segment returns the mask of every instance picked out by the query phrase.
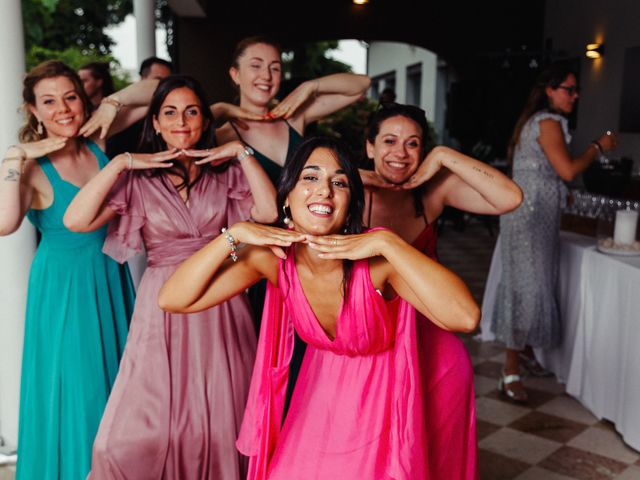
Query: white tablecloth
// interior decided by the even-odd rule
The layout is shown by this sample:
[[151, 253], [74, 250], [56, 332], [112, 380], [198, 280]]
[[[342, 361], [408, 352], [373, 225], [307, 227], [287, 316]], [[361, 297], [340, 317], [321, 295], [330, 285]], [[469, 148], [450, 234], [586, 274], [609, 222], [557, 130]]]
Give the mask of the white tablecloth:
[[[560, 279], [558, 296], [563, 328], [562, 345], [552, 350], [537, 352], [542, 363], [556, 374], [559, 380], [566, 384], [567, 392], [578, 399], [598, 417], [612, 421], [627, 443], [640, 451], [640, 257], [625, 257], [605, 255], [595, 250], [595, 239], [567, 232], [561, 232]], [[492, 261], [482, 308], [482, 341], [494, 340], [490, 327], [496, 290], [500, 277], [501, 265], [498, 240]]]

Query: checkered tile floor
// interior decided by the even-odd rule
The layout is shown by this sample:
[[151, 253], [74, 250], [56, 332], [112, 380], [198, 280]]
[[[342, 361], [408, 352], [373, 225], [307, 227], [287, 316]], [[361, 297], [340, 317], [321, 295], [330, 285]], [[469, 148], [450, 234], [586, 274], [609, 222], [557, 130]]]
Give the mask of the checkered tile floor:
[[[505, 399], [496, 388], [503, 361], [503, 350], [500, 344], [491, 342], [482, 343], [471, 336], [464, 336], [464, 340], [474, 363], [481, 480], [640, 480], [640, 454], [625, 445], [610, 423], [598, 420], [578, 402], [564, 393], [564, 386], [558, 383], [554, 377], [543, 378], [525, 377], [524, 382], [529, 392], [530, 402], [523, 406], [514, 404]], [[448, 223], [441, 234], [439, 241], [439, 254], [441, 262], [456, 272], [467, 282], [476, 300], [480, 302], [495, 240], [482, 223], [472, 222], [462, 231], [454, 231]]]

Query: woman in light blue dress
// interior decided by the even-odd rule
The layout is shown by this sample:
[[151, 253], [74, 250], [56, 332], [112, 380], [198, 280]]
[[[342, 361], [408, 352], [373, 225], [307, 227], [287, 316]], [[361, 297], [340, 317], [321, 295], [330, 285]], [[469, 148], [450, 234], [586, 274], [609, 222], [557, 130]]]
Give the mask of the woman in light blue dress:
[[[134, 300], [134, 292], [128, 270], [102, 253], [105, 229], [89, 233], [74, 233], [63, 227], [62, 218], [68, 205], [81, 186], [109, 162], [103, 151], [104, 139], [94, 141], [77, 136], [89, 112], [89, 104], [77, 74], [62, 62], [48, 61], [36, 67], [25, 77], [23, 95], [27, 122], [20, 132], [21, 143], [10, 147], [4, 157], [0, 169], [0, 234], [7, 235], [18, 229], [25, 215], [39, 230], [41, 238], [30, 272], [26, 313], [20, 401], [17, 478], [23, 480], [84, 479], [89, 471], [92, 445], [111, 387], [115, 379], [127, 336]], [[142, 110], [128, 108], [120, 125], [114, 125], [114, 132], [142, 114]], [[121, 102], [111, 98], [105, 108], [118, 109]], [[122, 92], [121, 99], [133, 103], [134, 98]]]
[[544, 375], [545, 371], [535, 359], [532, 348], [549, 348], [560, 341], [560, 319], [556, 300], [558, 268], [560, 213], [568, 192], [563, 181], [570, 181], [587, 167], [600, 151], [615, 148], [615, 136], [608, 132], [593, 142], [581, 155], [572, 157], [568, 149], [570, 138], [566, 116], [571, 113], [578, 97], [577, 75], [561, 64], [555, 64], [541, 74], [529, 97], [514, 130], [509, 149], [513, 164], [513, 179], [524, 191], [524, 200], [518, 209], [500, 217], [501, 252], [503, 269], [497, 292], [491, 327], [497, 339], [506, 345], [506, 359], [499, 387], [509, 400], [523, 402], [528, 400], [519, 373], [521, 363], [534, 375]]

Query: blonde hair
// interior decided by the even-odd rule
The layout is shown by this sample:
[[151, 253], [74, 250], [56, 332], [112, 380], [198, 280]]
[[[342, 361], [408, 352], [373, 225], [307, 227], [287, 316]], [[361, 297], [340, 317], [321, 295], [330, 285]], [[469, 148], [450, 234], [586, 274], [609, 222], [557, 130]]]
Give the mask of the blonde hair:
[[41, 80], [50, 78], [65, 77], [69, 79], [73, 84], [76, 92], [83, 103], [84, 117], [87, 118], [91, 110], [91, 104], [85, 92], [81, 81], [76, 72], [71, 68], [62, 62], [54, 60], [49, 60], [38, 65], [29, 71], [25, 77], [23, 83], [23, 103], [21, 108], [25, 116], [25, 122], [19, 131], [19, 140], [24, 143], [36, 141], [46, 138], [46, 132], [38, 133], [38, 120], [29, 107], [35, 106], [36, 102], [34, 88]]

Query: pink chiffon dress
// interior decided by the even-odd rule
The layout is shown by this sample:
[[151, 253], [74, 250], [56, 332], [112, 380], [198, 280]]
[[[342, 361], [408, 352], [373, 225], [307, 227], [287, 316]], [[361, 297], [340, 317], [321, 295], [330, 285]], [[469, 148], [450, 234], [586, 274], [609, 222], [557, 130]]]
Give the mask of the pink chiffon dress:
[[[425, 418], [429, 452], [429, 480], [474, 480], [479, 478], [477, 451], [475, 396], [473, 378], [473, 369], [469, 355], [463, 343], [454, 333], [441, 329], [423, 316], [420, 312], [416, 312], [417, 321], [416, 325]], [[436, 261], [437, 234], [433, 224], [426, 223], [425, 228], [411, 245]]]
[[237, 452], [235, 445], [245, 405], [255, 355], [256, 341], [250, 308], [244, 295], [237, 296], [213, 308], [194, 314], [171, 314], [159, 309], [157, 302], [159, 289], [179, 264], [217, 235], [223, 227], [249, 218], [253, 202], [249, 187], [240, 166], [233, 164], [224, 172], [204, 174], [191, 189], [188, 205], [184, 202], [171, 182], [164, 175], [151, 177], [143, 172], [127, 173], [113, 188], [108, 204], [119, 214], [111, 225], [104, 247], [105, 252], [121, 263], [146, 246], [148, 265], [140, 283], [129, 335], [121, 365], [94, 444], [90, 479], [153, 480], [163, 479], [236, 480], [245, 478], [247, 460]]
[[[280, 262], [278, 285], [268, 284], [257, 354], [246, 411], [237, 445], [240, 451], [250, 457], [248, 480], [269, 479], [341, 480], [384, 479], [409, 480], [427, 478], [427, 447], [423, 419], [414, 308], [399, 297], [388, 302], [376, 290], [371, 282], [367, 259], [354, 262], [347, 296], [338, 315], [335, 340], [331, 340], [319, 324], [304, 294], [295, 266], [295, 249], [291, 248], [287, 259]], [[289, 364], [293, 348], [294, 329], [308, 345], [284, 424], [282, 418]]]

